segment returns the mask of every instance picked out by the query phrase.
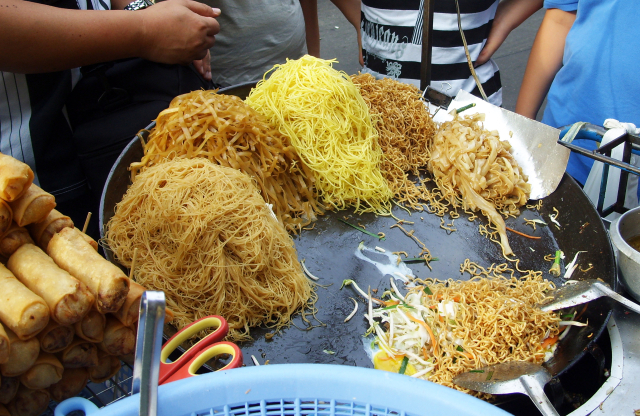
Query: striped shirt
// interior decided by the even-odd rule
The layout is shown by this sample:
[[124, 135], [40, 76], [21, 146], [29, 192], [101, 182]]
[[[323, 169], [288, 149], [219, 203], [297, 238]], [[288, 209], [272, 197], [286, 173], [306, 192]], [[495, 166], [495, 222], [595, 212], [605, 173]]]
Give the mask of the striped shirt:
[[[53, 195], [61, 202], [71, 199], [84, 192], [87, 186], [73, 143], [71, 130], [64, 109], [65, 102], [79, 77], [79, 69], [48, 73], [34, 74], [23, 74], [0, 71], [0, 151], [26, 163], [31, 167], [35, 175], [34, 182]], [[110, 8], [110, 0], [44, 0], [36, 2], [71, 9], [106, 10]]]
[[[362, 72], [370, 73], [377, 78], [387, 77], [419, 87], [422, 46], [423, 8], [424, 0], [362, 0], [362, 16], [361, 25], [363, 56], [365, 65]], [[468, 91], [475, 95], [481, 96], [469, 69], [461, 36], [458, 27], [456, 5], [454, 0], [435, 0], [432, 47], [431, 86], [451, 96], [455, 96], [459, 89]], [[461, 23], [472, 60], [476, 59], [484, 46], [492, 25], [499, 0], [459, 0], [461, 15]], [[490, 60], [475, 69], [491, 104], [502, 105], [502, 93], [499, 70], [494, 61]]]

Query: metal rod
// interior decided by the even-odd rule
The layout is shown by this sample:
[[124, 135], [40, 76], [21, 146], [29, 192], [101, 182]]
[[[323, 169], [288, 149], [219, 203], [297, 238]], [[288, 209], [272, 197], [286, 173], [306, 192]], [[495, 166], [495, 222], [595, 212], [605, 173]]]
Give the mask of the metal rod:
[[615, 139], [612, 140], [606, 144], [602, 145], [597, 149], [594, 151], [602, 154], [606, 154], [610, 155], [611, 151], [619, 145], [624, 143], [626, 142], [628, 137], [629, 137], [627, 133], [626, 132], [621, 135]]
[[140, 416], [153, 416], [157, 414], [157, 394], [159, 374], [160, 354], [162, 343], [162, 334], [165, 312], [165, 297], [162, 291], [145, 291], [142, 295], [140, 306], [140, 313], [138, 327], [133, 374], [132, 394], [140, 393]]
[[568, 143], [559, 140], [558, 143], [568, 148], [573, 151], [581, 154], [595, 160], [618, 167], [619, 168], [633, 174], [640, 175], [640, 168], [634, 166], [627, 163], [621, 162], [616, 159], [600, 155], [596, 152], [589, 151], [582, 148], [578, 146]]
[[432, 44], [433, 19], [435, 4], [435, 0], [423, 0], [423, 22], [422, 43], [421, 66], [421, 75], [420, 90], [424, 91], [429, 85], [431, 81]]

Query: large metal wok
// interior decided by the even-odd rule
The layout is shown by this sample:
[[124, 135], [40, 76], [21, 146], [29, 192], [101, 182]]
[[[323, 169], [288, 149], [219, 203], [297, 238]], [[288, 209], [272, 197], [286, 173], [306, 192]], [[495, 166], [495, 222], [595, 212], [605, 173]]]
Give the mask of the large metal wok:
[[[362, 338], [367, 326], [362, 314], [367, 305], [360, 299], [360, 311], [347, 323], [342, 322], [354, 307], [350, 297], [359, 298], [350, 287], [340, 289], [343, 279], [353, 279], [366, 291], [368, 287], [380, 294], [390, 286], [389, 276], [384, 276], [372, 265], [356, 258], [354, 254], [361, 240], [369, 247], [379, 246], [389, 251], [406, 251], [411, 258], [421, 252], [416, 243], [397, 228], [389, 229], [396, 222], [393, 218], [370, 215], [354, 215], [352, 211], [328, 212], [318, 219], [314, 228], [294, 237], [299, 259], [305, 259], [308, 269], [319, 278], [316, 318], [326, 325], [303, 331], [293, 326], [267, 340], [265, 336], [270, 330], [258, 328], [252, 330], [253, 341], [241, 345], [247, 366], [252, 365], [251, 356], [255, 356], [260, 362], [281, 363], [327, 363], [373, 367], [365, 351]], [[582, 269], [592, 268], [585, 272], [575, 270], [572, 279], [601, 279], [615, 288], [616, 274], [614, 255], [607, 233], [597, 212], [576, 182], [565, 174], [556, 191], [545, 199], [540, 211], [525, 209], [519, 217], [506, 220], [507, 226], [526, 233], [541, 236], [537, 241], [513, 234], [509, 235], [511, 247], [521, 261], [520, 268], [544, 271], [545, 277], [561, 285], [563, 279], [551, 276], [548, 272], [551, 264], [542, 258], [560, 249], [565, 253], [561, 276], [565, 273], [564, 265], [572, 260], [577, 251], [583, 251], [578, 262]], [[440, 217], [425, 212], [409, 214], [396, 206], [393, 212], [397, 217], [416, 223], [403, 225], [408, 230], [415, 229], [415, 234], [439, 260], [432, 262], [433, 272], [423, 264], [413, 264], [409, 266], [417, 277], [467, 280], [470, 276], [459, 273], [460, 265], [467, 258], [485, 267], [504, 262], [499, 246], [478, 234], [478, 224], [487, 222], [482, 218], [470, 223], [464, 214], [453, 223], [457, 232], [450, 233], [440, 227]], [[603, 298], [589, 303], [581, 321], [589, 323], [587, 327], [576, 327], [560, 342], [555, 357], [544, 365], [554, 375], [560, 375], [571, 367], [604, 330], [612, 308], [611, 300]], [[135, 137], [124, 150], [111, 171], [101, 199], [100, 222], [103, 227], [113, 215], [115, 205], [120, 201], [130, 183], [129, 163], [140, 160], [143, 154], [141, 141]], [[382, 241], [362, 233], [337, 220], [345, 217], [351, 224], [361, 224], [374, 233], [383, 231], [387, 239]], [[245, 98], [254, 83], [219, 91]], [[550, 225], [533, 231], [522, 219], [541, 219]], [[560, 230], [551, 224], [548, 216], [554, 214], [554, 206], [559, 212]], [[302, 329], [304, 325], [298, 315], [293, 321]]]

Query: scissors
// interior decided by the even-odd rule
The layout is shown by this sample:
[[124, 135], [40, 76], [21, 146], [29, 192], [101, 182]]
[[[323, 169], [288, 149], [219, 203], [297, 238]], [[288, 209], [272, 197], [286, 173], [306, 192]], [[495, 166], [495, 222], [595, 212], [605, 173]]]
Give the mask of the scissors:
[[[184, 327], [170, 338], [161, 348], [159, 378], [159, 385], [168, 383], [197, 375], [196, 371], [210, 359], [221, 354], [228, 354], [233, 357], [230, 362], [218, 371], [240, 367], [243, 362], [242, 353], [238, 346], [230, 342], [222, 341], [228, 332], [229, 326], [226, 320], [221, 316], [211, 315], [200, 319]], [[168, 357], [185, 341], [199, 332], [209, 328], [216, 328], [213, 332], [202, 339], [183, 353], [179, 358], [172, 362], [167, 362]]]

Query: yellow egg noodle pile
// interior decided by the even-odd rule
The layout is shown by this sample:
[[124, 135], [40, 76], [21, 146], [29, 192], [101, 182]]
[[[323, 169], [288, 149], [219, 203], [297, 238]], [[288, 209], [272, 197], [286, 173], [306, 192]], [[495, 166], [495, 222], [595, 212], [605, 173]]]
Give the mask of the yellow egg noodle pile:
[[380, 170], [382, 154], [366, 103], [347, 74], [331, 68], [334, 61], [321, 60], [307, 55], [297, 60], [287, 60], [286, 64], [274, 66], [250, 93], [246, 103], [267, 117], [291, 142], [306, 165], [315, 172], [317, 192], [325, 203], [337, 209], [353, 206], [357, 212], [372, 211], [378, 213], [390, 212], [390, 200], [392, 193]]
[[309, 282], [302, 272], [292, 240], [282, 225], [275, 219], [249, 176], [235, 169], [220, 166], [201, 158], [178, 158], [150, 167], [138, 174], [108, 224], [105, 241], [123, 266], [131, 267], [134, 250], [137, 249], [134, 277], [137, 282], [151, 290], [165, 291], [168, 307], [175, 312], [174, 323], [180, 328], [199, 318], [212, 314], [224, 316], [230, 326], [229, 340], [250, 340], [249, 327], [264, 325], [278, 329], [290, 324], [292, 314], [304, 307], [312, 292]]
[[507, 141], [501, 141], [497, 131], [487, 131], [482, 125], [484, 114], [477, 114], [465, 117], [455, 116], [453, 120], [442, 124], [430, 146], [429, 169], [432, 173], [436, 184], [443, 197], [455, 208], [460, 206], [466, 211], [475, 211], [479, 209], [497, 229], [504, 256], [513, 254], [508, 242], [505, 223], [500, 213], [506, 216], [515, 216], [520, 214], [519, 207], [527, 202], [530, 192], [530, 188], [526, 177], [509, 151], [511, 147]]
[[381, 169], [385, 178], [399, 203], [405, 203], [414, 209], [423, 210], [422, 206], [419, 202], [423, 193], [415, 183], [409, 179], [408, 174], [419, 175], [419, 169], [426, 167], [428, 160], [428, 146], [434, 136], [436, 127], [417, 87], [388, 78], [377, 80], [370, 74], [359, 74], [351, 77], [368, 106], [375, 126], [379, 134], [379, 142], [383, 152], [383, 159]]
[[154, 165], [167, 158], [185, 156], [190, 158], [203, 157], [217, 164], [237, 169], [247, 174], [255, 180], [264, 199], [273, 206], [274, 213], [289, 231], [295, 232], [316, 218], [316, 214], [323, 210], [314, 195], [314, 173], [304, 165], [287, 137], [274, 128], [266, 119], [248, 106], [238, 97], [200, 90], [179, 96], [172, 100], [169, 108], [161, 112], [144, 148], [144, 156], [140, 162], [131, 164], [132, 177], [145, 168]]
[[[547, 291], [555, 287], [552, 283], [543, 279], [541, 272], [531, 272], [521, 277], [513, 276], [513, 270], [507, 268], [506, 264], [485, 269], [474, 263], [468, 261], [460, 267], [474, 276], [468, 281], [425, 279], [415, 281], [416, 286], [410, 289], [401, 303], [397, 297], [391, 297], [384, 308], [374, 309], [373, 316], [382, 320], [384, 330], [377, 332], [377, 345], [395, 360], [406, 356], [411, 370], [409, 374], [485, 398], [490, 396], [465, 389], [452, 383], [453, 378], [460, 373], [503, 362], [517, 360], [541, 364], [553, 349], [542, 344], [544, 340], [558, 335], [560, 319], [555, 312], [544, 312], [535, 306], [547, 298]], [[397, 304], [395, 308], [388, 307]]]

